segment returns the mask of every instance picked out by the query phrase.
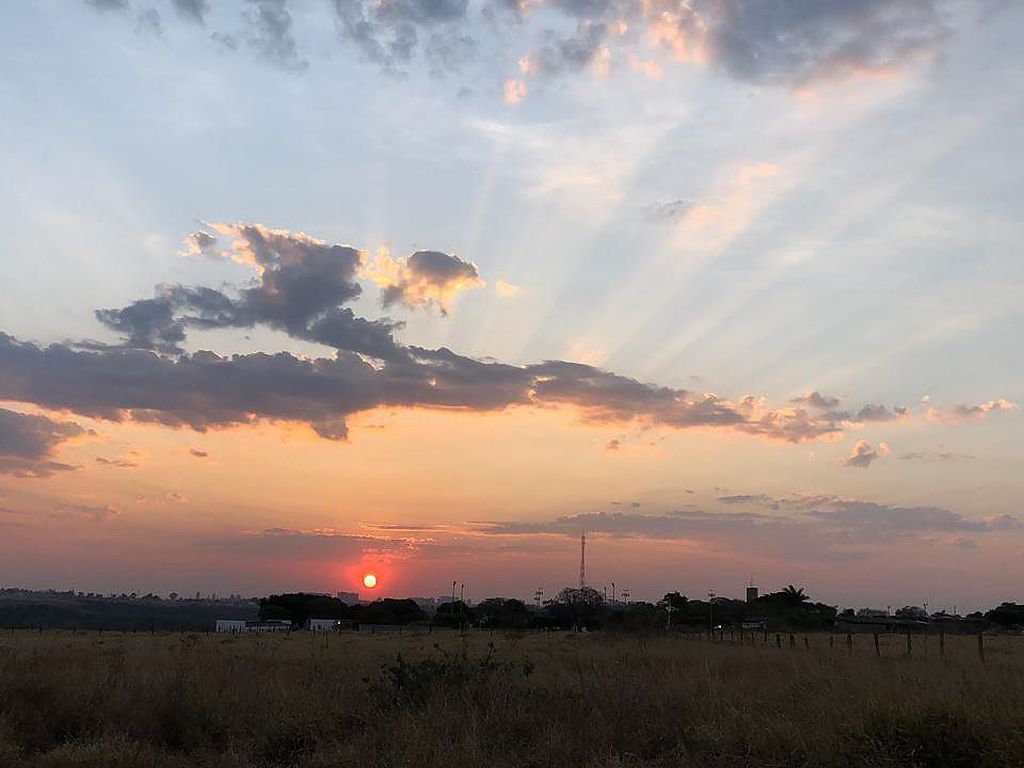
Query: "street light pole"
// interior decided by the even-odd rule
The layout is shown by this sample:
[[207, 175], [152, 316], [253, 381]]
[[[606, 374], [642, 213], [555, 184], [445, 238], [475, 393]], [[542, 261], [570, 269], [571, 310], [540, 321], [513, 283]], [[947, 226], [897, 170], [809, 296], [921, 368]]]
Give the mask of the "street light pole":
[[713, 641], [714, 638], [714, 621], [713, 606], [716, 595], [714, 590], [708, 592], [709, 602], [709, 609], [710, 631], [710, 636]]

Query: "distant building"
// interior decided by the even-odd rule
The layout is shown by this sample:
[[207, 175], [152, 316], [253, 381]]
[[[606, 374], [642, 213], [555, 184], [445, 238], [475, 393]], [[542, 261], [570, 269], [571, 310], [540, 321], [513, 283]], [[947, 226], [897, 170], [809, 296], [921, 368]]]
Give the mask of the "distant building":
[[[411, 597], [410, 599], [422, 610], [428, 613], [433, 613], [436, 609], [437, 603], [434, 598], [422, 597]], [[450, 597], [445, 601], [450, 602]]]
[[333, 631], [339, 627], [339, 621], [335, 619], [325, 619], [309, 618], [306, 623], [306, 629], [312, 631]]
[[746, 602], [748, 603], [756, 601], [759, 597], [759, 587], [752, 585], [746, 586]]
[[261, 632], [290, 631], [291, 627], [291, 622], [286, 620], [256, 620], [252, 621], [242, 620], [216, 620], [216, 632]]
[[355, 605], [359, 603], [359, 593], [355, 592], [340, 591], [336, 593], [336, 598], [347, 605]]

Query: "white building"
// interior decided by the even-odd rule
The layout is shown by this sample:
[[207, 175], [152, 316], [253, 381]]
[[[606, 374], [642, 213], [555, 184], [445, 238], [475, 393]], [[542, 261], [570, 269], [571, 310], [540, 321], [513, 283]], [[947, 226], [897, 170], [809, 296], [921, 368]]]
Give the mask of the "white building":
[[258, 620], [254, 621], [240, 620], [216, 620], [216, 632], [265, 632], [290, 631], [291, 627], [291, 622], [286, 620]]
[[306, 623], [306, 629], [312, 631], [333, 631], [339, 627], [339, 621], [335, 619], [325, 619], [309, 618]]

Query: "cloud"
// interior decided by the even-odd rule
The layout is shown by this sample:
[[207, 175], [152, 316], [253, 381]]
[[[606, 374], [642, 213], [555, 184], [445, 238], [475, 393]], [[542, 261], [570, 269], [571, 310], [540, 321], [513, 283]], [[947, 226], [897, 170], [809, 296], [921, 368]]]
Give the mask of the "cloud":
[[838, 397], [832, 396], [825, 396], [815, 390], [794, 398], [790, 402], [797, 404], [804, 404], [822, 410], [828, 410], [837, 407], [841, 401]]
[[695, 207], [696, 203], [691, 200], [676, 199], [671, 201], [654, 203], [644, 209], [644, 215], [650, 220], [656, 222], [678, 223], [687, 216], [690, 211]]
[[968, 454], [957, 453], [944, 450], [930, 452], [907, 452], [900, 455], [899, 459], [906, 461], [946, 461], [973, 460], [978, 457]]
[[[620, 61], [648, 77], [660, 77], [666, 58], [709, 68], [745, 84], [802, 88], [821, 81], [853, 77], [889, 77], [938, 54], [959, 25], [983, 19], [987, 11], [969, 0], [848, 0], [818, 3], [789, 0], [549, 0], [492, 0], [479, 9], [463, 0], [332, 0], [333, 17], [341, 44], [352, 46], [361, 58], [391, 75], [403, 76], [419, 68], [439, 76], [462, 71], [473, 61], [528, 62], [526, 69], [505, 81], [504, 95], [511, 104], [524, 98], [528, 78], [568, 76], [587, 70], [604, 76]], [[234, 51], [244, 38], [260, 58], [287, 71], [302, 72], [309, 64], [299, 46], [293, 9], [306, 6], [283, 0], [234, 0], [236, 25], [212, 30], [209, 37]], [[182, 24], [205, 25], [210, 18], [210, 0], [169, 0]], [[129, 0], [86, 0], [92, 6], [102, 11], [130, 12]], [[161, 24], [157, 10], [151, 6], [137, 17], [140, 24]], [[323, 19], [306, 12], [297, 17], [323, 26]], [[497, 45], [496, 50], [484, 59], [478, 53]]]
[[129, 7], [128, 0], [87, 0], [88, 4], [100, 10], [107, 11], [127, 11]]
[[851, 454], [840, 461], [841, 465], [848, 468], [867, 468], [875, 461], [889, 454], [889, 449], [886, 443], [880, 443], [877, 451], [867, 440], [859, 440], [854, 446]]
[[[494, 411], [520, 406], [573, 408], [590, 424], [629, 424], [670, 429], [723, 429], [793, 443], [841, 434], [849, 425], [849, 414], [791, 404], [779, 407], [749, 395], [733, 401], [721, 396], [643, 382], [590, 364], [552, 360], [523, 366], [475, 359], [447, 350], [401, 345], [393, 336], [402, 325], [386, 318], [370, 320], [356, 316], [345, 304], [362, 294], [357, 278], [370, 275], [384, 286], [385, 299], [415, 306], [433, 302], [445, 312], [456, 292], [482, 283], [474, 264], [438, 251], [417, 251], [403, 263], [387, 258], [370, 268], [358, 249], [260, 225], [210, 224], [211, 231], [231, 240], [224, 251], [208, 239], [189, 239], [206, 254], [235, 260], [256, 270], [255, 284], [239, 289], [160, 285], [154, 298], [139, 300], [123, 308], [98, 310], [96, 319], [125, 337], [118, 345], [84, 342], [43, 347], [0, 333], [0, 398], [106, 419], [148, 422], [198, 430], [247, 424], [262, 420], [304, 422], [327, 440], [347, 437], [347, 415], [384, 406]], [[275, 328], [293, 337], [334, 347], [333, 357], [307, 358], [284, 352], [221, 356], [207, 351], [183, 352], [190, 330], [257, 326]], [[848, 466], [864, 466], [875, 458], [864, 454]]]
[[[65, 442], [87, 432], [73, 422], [59, 422], [42, 415], [31, 415], [0, 408], [0, 474], [10, 474], [16, 477], [46, 477], [56, 472], [73, 470], [73, 466], [55, 461], [52, 457], [57, 448]], [[0, 371], [0, 379], [5, 376]]]
[[194, 256], [206, 256], [214, 258], [218, 258], [222, 255], [217, 252], [216, 247], [218, 240], [215, 234], [200, 230], [189, 234], [185, 239], [183, 250], [178, 254], [185, 257]]
[[352, 246], [332, 245], [305, 235], [256, 225], [216, 223], [210, 226], [219, 234], [232, 238], [229, 250], [216, 251], [216, 238], [208, 233], [192, 233], [186, 240], [186, 252], [232, 259], [255, 269], [260, 282], [254, 287], [242, 288], [235, 297], [211, 288], [176, 285], [158, 285], [155, 298], [138, 300], [123, 308], [97, 310], [96, 318], [109, 328], [125, 335], [125, 347], [170, 353], [181, 352], [188, 330], [266, 325], [299, 338], [383, 358], [395, 354], [397, 349], [392, 334], [403, 325], [385, 318], [372, 321], [356, 317], [350, 309], [340, 306], [358, 297], [362, 290], [356, 279], [364, 255]]
[[103, 457], [96, 457], [95, 461], [97, 464], [119, 468], [137, 468], [139, 464], [128, 459], [110, 459]]
[[750, 504], [762, 506], [775, 510], [779, 509], [780, 505], [778, 501], [765, 494], [739, 494], [718, 497], [718, 503], [733, 505], [746, 505]]
[[209, 455], [209, 453], [205, 451], [193, 448], [189, 450], [190, 455], [197, 458], [207, 458]]
[[1005, 515], [983, 520], [971, 520], [955, 512], [937, 507], [902, 507], [831, 496], [794, 496], [776, 500], [758, 493], [747, 498], [763, 499], [784, 509], [784, 514], [767, 514], [755, 512], [726, 512], [689, 509], [660, 514], [642, 514], [638, 512], [585, 512], [536, 521], [481, 522], [473, 524], [473, 531], [484, 536], [561, 536], [575, 539], [581, 533], [614, 538], [685, 542], [704, 552], [746, 553], [760, 557], [779, 557], [789, 562], [861, 560], [869, 557], [873, 547], [890, 544], [926, 543], [937, 534], [986, 534], [1019, 529], [1022, 525], [1015, 517]]
[[251, 45], [262, 58], [286, 70], [293, 71], [301, 71], [307, 67], [308, 63], [300, 58], [292, 29], [292, 18], [287, 6], [287, 0], [248, 0], [249, 6], [247, 16], [249, 27], [249, 41]]
[[392, 258], [386, 250], [381, 250], [373, 265], [366, 265], [362, 270], [363, 275], [375, 281], [382, 289], [382, 303], [386, 307], [399, 303], [411, 309], [432, 304], [437, 306], [443, 315], [447, 315], [451, 307], [451, 302], [460, 291], [472, 289], [484, 284], [475, 265], [456, 256], [436, 251], [416, 251], [403, 262]]
[[119, 515], [119, 509], [108, 505], [94, 505], [74, 503], [63, 503], [57, 505], [54, 510], [56, 515], [62, 515], [86, 517], [96, 521], [102, 521]]
[[154, 8], [150, 8], [143, 11], [140, 11], [136, 18], [136, 31], [140, 33], [148, 33], [157, 36], [162, 35], [163, 29], [161, 17], [158, 11]]
[[204, 545], [236, 553], [288, 557], [304, 557], [336, 559], [340, 557], [355, 556], [368, 551], [398, 554], [412, 550], [412, 542], [405, 538], [377, 537], [347, 533], [328, 528], [307, 530], [281, 527], [272, 527], [256, 531], [245, 531], [225, 537], [204, 540]]
[[517, 295], [521, 289], [519, 285], [502, 280], [497, 280], [494, 284], [495, 291], [498, 295], [507, 297]]
[[439, 70], [453, 70], [472, 57], [476, 46], [475, 41], [462, 27], [467, 19], [468, 0], [390, 0], [386, 2], [375, 2], [371, 0], [333, 0], [341, 39], [356, 45], [365, 59], [379, 65], [385, 72], [402, 73], [422, 48]]
[[966, 518], [960, 514], [941, 507], [924, 506], [906, 507], [884, 505], [866, 501], [836, 497], [810, 497], [795, 502], [796, 506], [807, 508], [806, 515], [819, 521], [851, 531], [870, 531], [878, 535], [889, 533], [962, 532], [988, 533], [1017, 529], [1021, 527], [1019, 520], [1011, 515], [1003, 515], [979, 521]]
[[618, 439], [609, 439], [604, 445], [604, 450], [609, 451], [618, 451], [621, 446], [621, 441]]
[[841, 2], [794, 2], [790, 0], [708, 0], [691, 3], [678, 0], [654, 0], [648, 4], [647, 18], [664, 26], [665, 43], [694, 58], [703, 59], [740, 81], [791, 85], [859, 73], [882, 73], [901, 67], [936, 49], [951, 33], [940, 10], [944, 0], [845, 0]]
[[956, 406], [953, 411], [956, 416], [966, 418], [982, 418], [995, 412], [1016, 410], [1019, 406], [1015, 403], [1002, 398], [997, 400], [990, 400], [984, 403], [976, 405], [967, 405], [961, 404]]
[[181, 17], [199, 24], [203, 24], [205, 15], [210, 10], [209, 0], [171, 0], [175, 9]]
[[555, 76], [567, 73], [578, 72], [598, 62], [603, 52], [608, 51], [605, 42], [609, 36], [607, 24], [582, 19], [577, 25], [574, 33], [568, 36], [560, 37], [550, 30], [545, 31], [543, 44], [536, 50], [520, 60], [519, 65], [520, 72], [525, 76]]
[[906, 414], [906, 409], [901, 407], [897, 407], [892, 411], [882, 405], [866, 404], [853, 416], [853, 420], [859, 422], [884, 422], [891, 421]]

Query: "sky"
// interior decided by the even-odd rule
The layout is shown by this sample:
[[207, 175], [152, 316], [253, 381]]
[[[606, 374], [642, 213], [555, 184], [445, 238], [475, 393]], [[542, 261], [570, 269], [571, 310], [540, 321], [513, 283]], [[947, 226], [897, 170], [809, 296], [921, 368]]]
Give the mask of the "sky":
[[9, 0], [0, 15], [0, 585], [110, 592], [359, 591], [364, 572], [380, 576], [374, 596], [444, 595], [459, 581], [469, 597], [550, 595], [579, 581], [579, 536], [587, 533], [587, 583], [650, 600], [674, 589], [694, 597], [802, 584], [813, 598], [845, 607], [917, 605], [959, 610], [1021, 599], [1024, 547], [1022, 415], [1024, 396], [1024, 158], [1021, 153], [1024, 5], [990, 0]]

